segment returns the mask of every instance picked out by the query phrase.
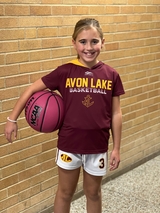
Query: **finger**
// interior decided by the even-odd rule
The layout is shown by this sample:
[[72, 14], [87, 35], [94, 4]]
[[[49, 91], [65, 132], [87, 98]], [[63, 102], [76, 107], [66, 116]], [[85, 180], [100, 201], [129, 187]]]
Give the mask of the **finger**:
[[114, 169], [118, 168], [120, 162], [115, 159], [116, 160], [113, 160], [110, 164], [110, 170], [116, 170]]
[[9, 135], [5, 135], [6, 138], [8, 142], [11, 142], [11, 139]]
[[14, 135], [14, 139], [18, 138], [17, 137], [17, 132], [15, 130]]
[[12, 143], [12, 134], [8, 133], [5, 133], [5, 136], [8, 141], [8, 142]]

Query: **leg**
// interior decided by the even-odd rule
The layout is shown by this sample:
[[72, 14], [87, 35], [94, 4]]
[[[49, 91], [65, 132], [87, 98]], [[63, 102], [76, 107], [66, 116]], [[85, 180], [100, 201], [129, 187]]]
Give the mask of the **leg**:
[[59, 167], [58, 166], [59, 179], [58, 188], [55, 199], [54, 206], [54, 213], [69, 213], [70, 209], [70, 204], [74, 193], [76, 189], [77, 184], [79, 177], [80, 172], [80, 168], [72, 170], [66, 170]]
[[102, 176], [95, 176], [91, 175], [85, 171], [83, 169], [84, 179], [84, 192], [86, 196], [87, 202], [87, 213], [101, 213], [102, 211], [101, 191], [101, 188]]

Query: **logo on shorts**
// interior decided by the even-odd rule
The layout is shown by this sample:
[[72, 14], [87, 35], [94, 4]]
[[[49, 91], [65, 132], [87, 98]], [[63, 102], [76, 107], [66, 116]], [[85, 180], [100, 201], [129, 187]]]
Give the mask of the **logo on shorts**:
[[72, 158], [65, 154], [61, 154], [61, 160], [65, 162], [71, 162], [72, 160]]

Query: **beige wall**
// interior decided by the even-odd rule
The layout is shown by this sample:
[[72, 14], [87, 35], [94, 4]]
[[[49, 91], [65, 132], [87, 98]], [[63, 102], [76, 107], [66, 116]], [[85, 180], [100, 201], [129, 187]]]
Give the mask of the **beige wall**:
[[[57, 175], [57, 168], [54, 161], [55, 157], [57, 137], [56, 132], [49, 134], [40, 134], [31, 129], [27, 124], [24, 117], [24, 113], [22, 113], [18, 121], [19, 129], [17, 140], [12, 144], [8, 144], [3, 134], [4, 124], [17, 99], [27, 86], [38, 78], [52, 70], [63, 63], [75, 57], [75, 53], [72, 47], [71, 38], [74, 25], [81, 17], [93, 17], [98, 19], [103, 29], [106, 43], [101, 55], [100, 59], [112, 66], [119, 72], [123, 81], [126, 93], [121, 100], [123, 115], [123, 133], [121, 151], [121, 164], [119, 169], [115, 173], [116, 174], [152, 155], [160, 150], [160, 53], [160, 7], [157, 0], [72, 0], [0, 0], [0, 110], [0, 213], [39, 213], [53, 205], [54, 198], [58, 180]], [[81, 191], [82, 187], [81, 176], [76, 192]], [[108, 173], [108, 178], [114, 173]]]

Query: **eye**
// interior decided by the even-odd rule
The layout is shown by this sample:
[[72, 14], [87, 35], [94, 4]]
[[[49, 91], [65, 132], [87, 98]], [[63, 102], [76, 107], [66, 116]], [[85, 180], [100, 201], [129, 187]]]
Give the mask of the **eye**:
[[84, 39], [78, 41], [82, 44], [86, 44], [86, 40]]
[[95, 44], [99, 43], [99, 40], [98, 39], [94, 39], [93, 38], [92, 43]]

